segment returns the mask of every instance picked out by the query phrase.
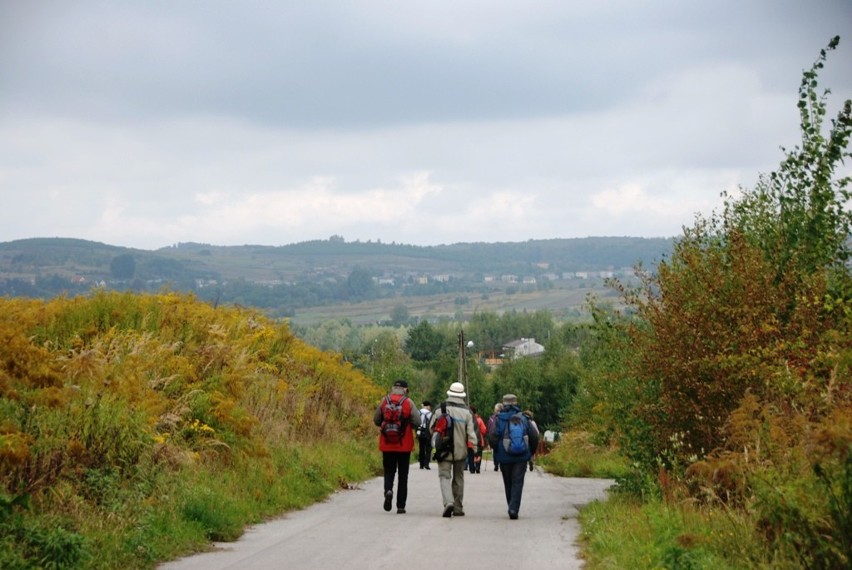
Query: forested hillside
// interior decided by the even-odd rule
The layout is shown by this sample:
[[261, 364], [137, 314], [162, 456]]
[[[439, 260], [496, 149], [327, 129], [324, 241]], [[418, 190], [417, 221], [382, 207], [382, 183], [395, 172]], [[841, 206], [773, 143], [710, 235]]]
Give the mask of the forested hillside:
[[0, 243], [0, 295], [50, 298], [63, 293], [82, 294], [94, 288], [156, 292], [167, 289], [193, 293], [209, 302], [258, 307], [273, 316], [294, 316], [299, 309], [381, 299], [405, 299], [443, 294], [472, 294], [571, 287], [571, 280], [600, 282], [600, 277], [628, 273], [637, 262], [651, 267], [671, 251], [671, 239], [659, 238], [602, 237], [577, 239], [532, 240], [519, 243], [474, 243], [423, 247], [397, 244], [350, 242], [336, 236], [329, 239], [282, 246], [218, 246], [188, 243], [153, 251], [136, 250], [76, 239], [40, 238]]

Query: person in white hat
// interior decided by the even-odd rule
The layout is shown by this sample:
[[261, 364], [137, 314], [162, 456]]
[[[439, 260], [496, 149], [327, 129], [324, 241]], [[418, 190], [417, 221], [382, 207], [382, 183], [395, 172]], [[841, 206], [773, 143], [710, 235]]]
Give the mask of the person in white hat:
[[[454, 381], [447, 392], [447, 400], [434, 410], [430, 424], [430, 433], [439, 434], [447, 424], [447, 418], [441, 417], [445, 415], [451, 419], [451, 429], [452, 445], [444, 456], [439, 450], [439, 446], [435, 445], [439, 479], [444, 508], [442, 517], [464, 516], [463, 498], [464, 494], [464, 474], [468, 451], [468, 442], [475, 445], [477, 441], [473, 417], [465, 401], [466, 394], [463, 384]], [[443, 440], [451, 435], [445, 434]]]

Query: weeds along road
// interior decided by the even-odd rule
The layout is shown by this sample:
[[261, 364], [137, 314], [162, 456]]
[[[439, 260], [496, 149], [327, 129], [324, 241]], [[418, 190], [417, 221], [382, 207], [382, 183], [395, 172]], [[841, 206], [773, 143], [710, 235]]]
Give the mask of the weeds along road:
[[421, 470], [415, 462], [409, 474], [409, 495], [405, 514], [396, 514], [396, 504], [389, 513], [383, 510], [382, 478], [372, 479], [351, 490], [341, 490], [323, 502], [249, 529], [238, 542], [217, 543], [213, 551], [195, 555], [159, 566], [160, 570], [275, 569], [291, 568], [349, 570], [464, 568], [468, 570], [504, 568], [545, 570], [582, 568], [576, 544], [580, 528], [577, 519], [578, 507], [597, 499], [604, 499], [611, 480], [560, 478], [538, 470], [527, 472], [519, 520], [509, 520], [501, 475], [483, 462], [481, 474], [465, 474], [464, 517], [443, 518], [437, 467], [433, 462], [431, 470]]

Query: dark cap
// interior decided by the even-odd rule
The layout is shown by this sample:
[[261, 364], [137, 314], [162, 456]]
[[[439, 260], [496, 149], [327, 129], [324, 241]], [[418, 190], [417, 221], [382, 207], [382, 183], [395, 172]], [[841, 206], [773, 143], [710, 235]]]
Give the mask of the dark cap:
[[408, 384], [406, 381], [402, 380], [398, 380], [394, 382], [393, 386], [396, 387], [408, 388]]

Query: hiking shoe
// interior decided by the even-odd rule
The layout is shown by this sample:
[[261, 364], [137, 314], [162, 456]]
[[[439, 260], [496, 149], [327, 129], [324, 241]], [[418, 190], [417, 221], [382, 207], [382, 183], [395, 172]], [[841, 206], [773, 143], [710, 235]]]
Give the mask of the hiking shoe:
[[386, 490], [384, 497], [384, 502], [383, 506], [384, 510], [388, 512], [391, 510], [392, 506], [393, 493], [392, 490]]
[[406, 513], [406, 509], [404, 508], [398, 508], [397, 510], [397, 514], [404, 514]]
[[453, 516], [454, 507], [453, 505], [449, 505], [445, 507], [445, 508], [442, 516], [445, 518], [449, 518]]
[[461, 517], [465, 516], [465, 513], [463, 511], [459, 511], [454, 509], [453, 514], [454, 517]]
[[518, 513], [513, 511], [509, 511], [508, 513], [511, 520], [517, 520], [518, 518]]

